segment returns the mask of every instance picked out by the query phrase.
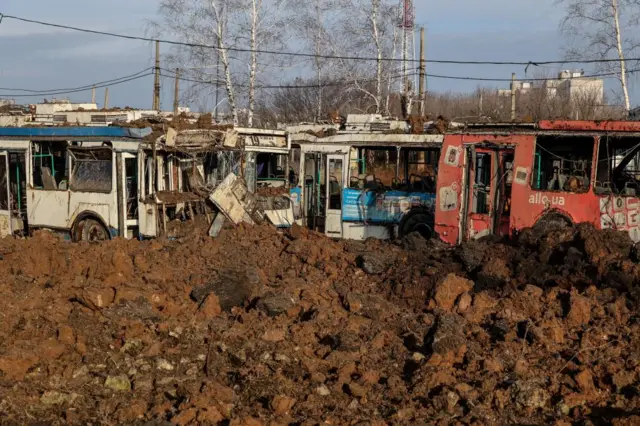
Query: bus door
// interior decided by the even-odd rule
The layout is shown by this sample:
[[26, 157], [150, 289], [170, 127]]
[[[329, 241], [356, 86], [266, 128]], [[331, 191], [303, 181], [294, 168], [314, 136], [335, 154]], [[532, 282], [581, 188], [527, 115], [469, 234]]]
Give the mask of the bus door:
[[139, 228], [139, 215], [142, 213], [139, 209], [139, 183], [138, 160], [137, 155], [130, 153], [123, 153], [118, 156], [119, 166], [117, 169], [120, 172], [118, 178], [120, 179], [121, 189], [118, 194], [120, 201], [121, 219], [118, 223], [122, 230], [121, 236], [128, 238], [133, 236], [129, 234], [129, 230], [133, 228]]
[[12, 206], [10, 188], [9, 170], [8, 153], [5, 151], [0, 151], [0, 237], [5, 237], [13, 234], [11, 215]]
[[462, 228], [464, 230], [463, 239], [476, 239], [488, 235], [508, 235], [511, 203], [511, 185], [513, 157], [514, 153], [513, 149], [501, 146], [475, 146], [471, 145], [466, 148], [467, 158], [466, 166], [467, 186], [467, 193], [464, 199], [465, 203]]
[[344, 155], [334, 155], [326, 155], [326, 162], [328, 169], [326, 175], [326, 201], [325, 232], [328, 237], [342, 238], [342, 190], [344, 181], [345, 169], [345, 164]]
[[[137, 160], [137, 186], [136, 191], [138, 194], [138, 204], [137, 208], [138, 214], [138, 231], [139, 237], [154, 237], [158, 236], [158, 221], [157, 206], [152, 197], [154, 191], [153, 186], [153, 156], [147, 154], [143, 151], [138, 151]], [[131, 198], [127, 195], [127, 199]]]
[[305, 222], [308, 228], [323, 233], [325, 232], [326, 199], [327, 195], [325, 182], [326, 170], [326, 156], [319, 153], [305, 153], [304, 158], [303, 194]]

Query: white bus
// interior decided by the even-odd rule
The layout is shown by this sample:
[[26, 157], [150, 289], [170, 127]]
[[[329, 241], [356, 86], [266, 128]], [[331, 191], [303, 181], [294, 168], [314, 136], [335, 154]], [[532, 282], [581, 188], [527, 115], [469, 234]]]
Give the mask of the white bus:
[[332, 237], [360, 240], [371, 238], [387, 239], [417, 231], [427, 237], [431, 237], [434, 226], [433, 204], [435, 200], [435, 191], [438, 161], [443, 140], [443, 135], [367, 133], [345, 133], [327, 137], [319, 137], [306, 133], [299, 133], [291, 136], [292, 144], [291, 162], [296, 173], [291, 191], [297, 223]]

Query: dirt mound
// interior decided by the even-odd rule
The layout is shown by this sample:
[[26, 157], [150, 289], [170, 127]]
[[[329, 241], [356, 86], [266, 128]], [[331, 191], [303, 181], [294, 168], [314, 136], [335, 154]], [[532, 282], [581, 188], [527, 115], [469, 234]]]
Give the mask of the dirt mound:
[[284, 235], [267, 226], [226, 228], [215, 240], [196, 233], [173, 241], [113, 241], [102, 244], [70, 244], [43, 233], [29, 240], [0, 240], [0, 295], [2, 299], [0, 365], [0, 413], [8, 423], [133, 424], [229, 424], [233, 425], [312, 424], [519, 424], [526, 418], [528, 424], [632, 424], [639, 412], [640, 332], [636, 315], [639, 269], [633, 260], [632, 244], [620, 234], [580, 226], [533, 236], [526, 242], [480, 240], [453, 249], [413, 236], [395, 243], [334, 241], [296, 226]]

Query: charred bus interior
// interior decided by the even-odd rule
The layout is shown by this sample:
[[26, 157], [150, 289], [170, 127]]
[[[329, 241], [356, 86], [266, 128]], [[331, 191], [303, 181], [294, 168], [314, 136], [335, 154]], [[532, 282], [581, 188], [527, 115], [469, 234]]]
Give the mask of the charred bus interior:
[[595, 188], [596, 194], [612, 194], [632, 196], [638, 196], [640, 193], [640, 137], [614, 137], [604, 136], [600, 138], [598, 154]]
[[538, 136], [536, 143], [534, 162], [534, 170], [532, 176], [532, 185], [533, 190], [570, 192], [577, 193], [583, 193], [589, 191], [592, 167], [594, 146], [594, 138], [581, 136]]
[[352, 154], [349, 183], [349, 188], [362, 189], [368, 189], [376, 191], [385, 191], [393, 190], [409, 192], [435, 192], [437, 169], [440, 153], [440, 148], [357, 147]]

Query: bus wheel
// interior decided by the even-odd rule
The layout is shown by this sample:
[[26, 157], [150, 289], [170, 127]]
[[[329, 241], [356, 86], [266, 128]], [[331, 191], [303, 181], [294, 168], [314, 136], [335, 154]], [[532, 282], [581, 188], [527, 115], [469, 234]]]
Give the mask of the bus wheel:
[[572, 226], [571, 221], [565, 216], [561, 214], [557, 213], [551, 213], [546, 215], [541, 218], [534, 224], [533, 229], [537, 234], [541, 235], [545, 235], [552, 231], [560, 230], [565, 229]]
[[107, 230], [101, 223], [94, 219], [89, 218], [81, 221], [78, 225], [78, 229], [76, 232], [77, 239], [81, 241], [91, 242], [104, 241], [109, 240], [109, 234]]
[[431, 239], [434, 235], [434, 221], [432, 216], [423, 212], [416, 212], [405, 217], [401, 223], [400, 228], [400, 237], [403, 238], [414, 232], [417, 232], [426, 239]]

